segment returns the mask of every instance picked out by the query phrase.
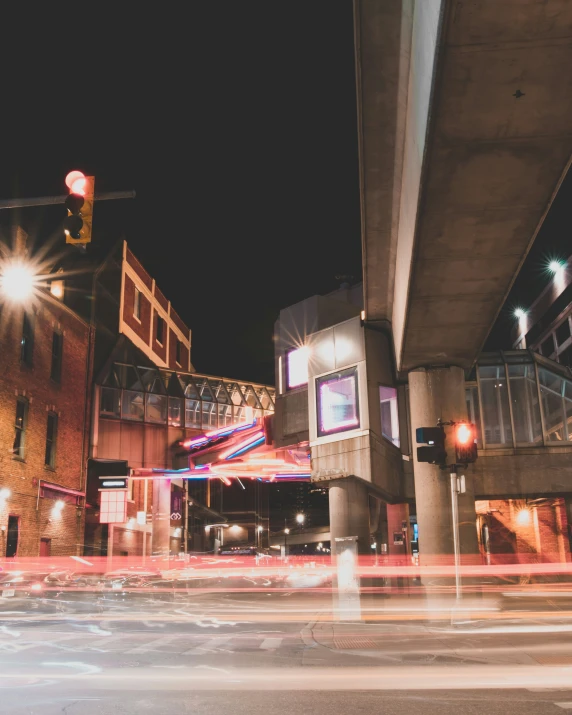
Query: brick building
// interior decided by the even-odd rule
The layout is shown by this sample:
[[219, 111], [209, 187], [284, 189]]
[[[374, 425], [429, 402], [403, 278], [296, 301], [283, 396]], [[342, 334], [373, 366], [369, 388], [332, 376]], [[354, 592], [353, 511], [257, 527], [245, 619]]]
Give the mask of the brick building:
[[88, 324], [55, 297], [59, 292], [56, 285], [51, 292], [36, 288], [34, 296], [23, 304], [3, 302], [0, 316], [2, 364], [0, 374], [0, 556], [72, 555], [82, 553], [83, 541], [85, 492], [92, 369], [92, 332]]

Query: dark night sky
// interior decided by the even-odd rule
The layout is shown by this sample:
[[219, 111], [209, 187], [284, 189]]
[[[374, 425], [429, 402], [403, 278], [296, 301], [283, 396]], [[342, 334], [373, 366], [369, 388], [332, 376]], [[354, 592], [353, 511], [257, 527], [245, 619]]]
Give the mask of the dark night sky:
[[[14, 21], [3, 38], [3, 110], [0, 155], [0, 198], [61, 194], [66, 171], [77, 168], [95, 176], [97, 191], [136, 189], [136, 200], [95, 204], [94, 240], [106, 247], [123, 235], [193, 332], [192, 358], [197, 371], [265, 382], [273, 382], [272, 327], [280, 309], [311, 295], [337, 288], [336, 274], [352, 275], [359, 281], [361, 268], [352, 12], [352, 0], [301, 0], [289, 3], [212, 1], [187, 3], [181, 15], [169, 4], [161, 15], [155, 6], [117, 5], [105, 15], [93, 4], [88, 15], [54, 21], [54, 5], [47, 6], [45, 21], [34, 11], [34, 22]], [[570, 222], [569, 199], [554, 209], [508, 304], [529, 302], [531, 281], [539, 277], [538, 261], [549, 255], [566, 256]], [[22, 223], [37, 244], [61, 241], [62, 206], [40, 209], [0, 212], [0, 226], [5, 234], [9, 223]], [[511, 319], [505, 310], [489, 344], [501, 346]]]
[[[186, 3], [184, 17], [167, 11], [131, 14], [115, 5], [111, 16], [103, 16], [91, 5], [93, 43], [84, 41], [85, 27], [37, 28], [37, 37], [26, 32], [26, 46], [35, 58], [11, 62], [11, 83], [3, 88], [10, 105], [1, 156], [0, 197], [65, 194], [64, 177], [68, 170], [77, 168], [96, 176], [96, 191], [136, 189], [136, 200], [95, 204], [94, 239], [110, 246], [124, 231], [129, 244], [193, 332], [192, 360], [198, 371], [265, 382], [274, 380], [272, 332], [279, 310], [310, 295], [337, 288], [336, 274], [351, 274], [361, 279], [352, 12], [351, 0], [280, 3], [211, 1]], [[2, 212], [0, 223], [21, 222], [40, 243], [53, 233], [57, 237], [62, 206], [48, 209]]]

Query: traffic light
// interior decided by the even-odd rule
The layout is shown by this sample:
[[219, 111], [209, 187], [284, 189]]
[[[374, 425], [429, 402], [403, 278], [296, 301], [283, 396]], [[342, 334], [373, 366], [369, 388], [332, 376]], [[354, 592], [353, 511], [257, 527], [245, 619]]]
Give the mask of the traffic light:
[[70, 192], [65, 202], [68, 214], [64, 222], [64, 230], [66, 237], [66, 243], [75, 244], [88, 244], [91, 239], [94, 192], [94, 177], [86, 177], [82, 172], [72, 171], [67, 175], [65, 180]]
[[462, 422], [454, 425], [454, 435], [456, 458], [456, 463], [461, 464], [466, 464], [475, 462], [477, 458], [476, 429], [474, 424]]
[[417, 448], [417, 458], [418, 462], [422, 462], [440, 465], [445, 465], [447, 457], [445, 446], [445, 431], [441, 425], [436, 427], [422, 427], [416, 429], [416, 440], [418, 444], [429, 445]]

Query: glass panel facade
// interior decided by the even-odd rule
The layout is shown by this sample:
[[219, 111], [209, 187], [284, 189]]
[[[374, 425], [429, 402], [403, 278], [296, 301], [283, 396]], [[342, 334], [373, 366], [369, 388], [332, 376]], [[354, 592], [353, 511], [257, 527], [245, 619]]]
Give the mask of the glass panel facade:
[[148, 394], [146, 396], [146, 422], [159, 423], [164, 424], [167, 420], [168, 397], [164, 395]]
[[481, 412], [484, 428], [484, 436], [486, 447], [497, 446], [512, 446], [512, 431], [510, 417], [508, 393], [504, 364], [497, 366], [479, 366], [478, 372], [480, 384], [481, 406]]
[[182, 426], [182, 410], [183, 400], [179, 398], [168, 397], [168, 410], [169, 408], [168, 421], [169, 425], [174, 426]]
[[261, 417], [274, 412], [275, 391], [272, 387], [249, 384], [157, 368], [143, 367], [122, 363], [114, 363], [100, 385], [100, 415], [183, 427], [183, 408], [185, 412], [184, 427], [206, 431], [241, 422], [252, 421], [253, 417]]
[[121, 390], [109, 387], [100, 387], [100, 414], [118, 417], [120, 416], [121, 394]]
[[121, 409], [121, 415], [122, 419], [139, 420], [143, 421], [145, 416], [144, 401], [144, 393], [131, 391], [127, 390], [123, 390], [122, 394]]
[[560, 442], [568, 440], [567, 427], [564, 409], [564, 400], [563, 395], [565, 382], [562, 378], [546, 369], [539, 367], [539, 376], [540, 388], [546, 433], [547, 440], [550, 442]]
[[199, 400], [187, 399], [185, 401], [185, 427], [199, 429], [201, 428], [201, 404]]
[[542, 428], [535, 372], [535, 367], [532, 363], [524, 365], [509, 365], [508, 368], [510, 384], [511, 402], [516, 441], [517, 445], [535, 444], [542, 443]]
[[478, 396], [478, 389], [477, 385], [469, 385], [466, 389], [466, 393], [467, 415], [470, 422], [475, 424], [477, 432], [477, 443], [479, 447], [482, 447], [481, 425], [480, 414], [480, 406]]

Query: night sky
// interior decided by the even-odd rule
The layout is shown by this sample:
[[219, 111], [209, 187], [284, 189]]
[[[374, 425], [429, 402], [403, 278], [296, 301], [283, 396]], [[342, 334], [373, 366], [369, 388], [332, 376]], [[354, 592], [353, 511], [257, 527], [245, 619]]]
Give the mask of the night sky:
[[[352, 0], [302, 0], [287, 3], [210, 1], [187, 3], [179, 16], [173, 4], [160, 13], [156, 6], [116, 6], [107, 14], [90, 4], [89, 14], [55, 19], [53, 5], [46, 6], [46, 23], [35, 13], [34, 22], [13, 23], [3, 39], [4, 60], [0, 198], [65, 194], [64, 177], [71, 168], [96, 176], [96, 192], [136, 189], [135, 200], [96, 203], [94, 215], [94, 244], [107, 249], [123, 236], [193, 332], [192, 359], [197, 371], [260, 382], [273, 382], [273, 325], [280, 309], [314, 294], [334, 290], [343, 274], [361, 280], [359, 203], [352, 12]], [[529, 303], [538, 285], [549, 278], [540, 273], [548, 257], [566, 257], [569, 251], [571, 181], [567, 181], [563, 200], [554, 208], [488, 344], [506, 348], [512, 305]], [[36, 246], [62, 247], [63, 206], [0, 212], [0, 228], [7, 237], [9, 224], [23, 224]]]

